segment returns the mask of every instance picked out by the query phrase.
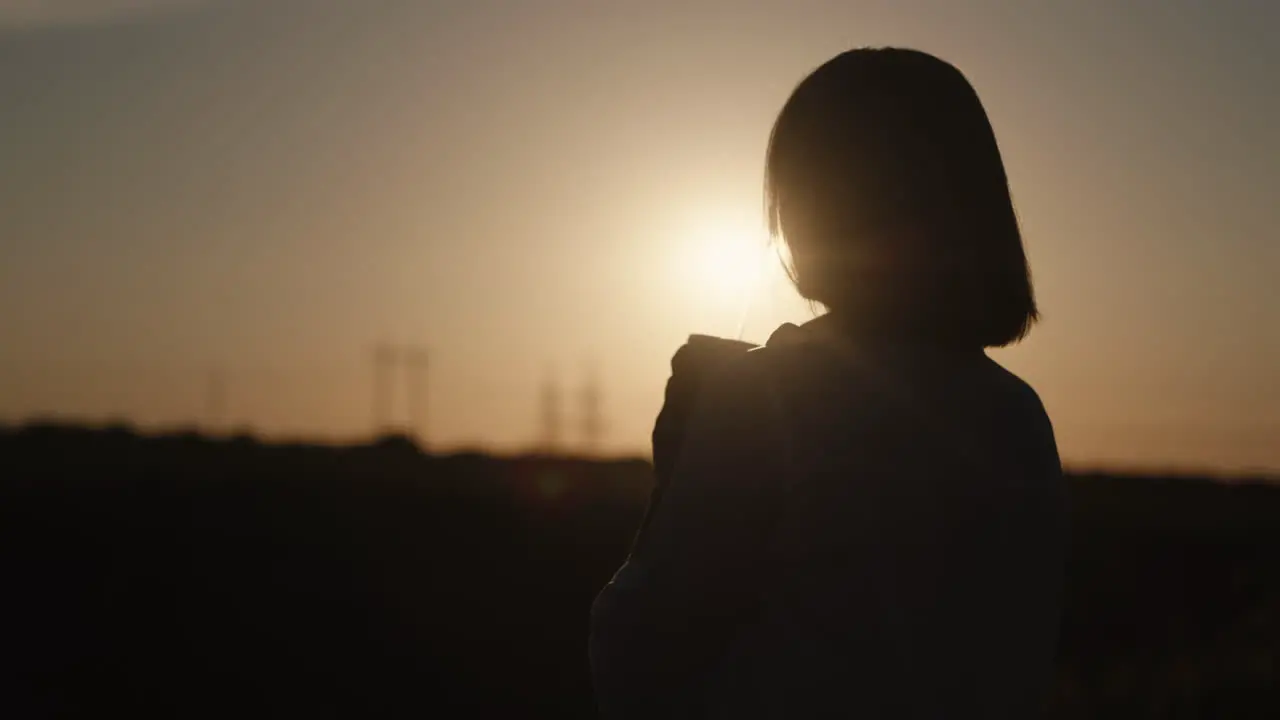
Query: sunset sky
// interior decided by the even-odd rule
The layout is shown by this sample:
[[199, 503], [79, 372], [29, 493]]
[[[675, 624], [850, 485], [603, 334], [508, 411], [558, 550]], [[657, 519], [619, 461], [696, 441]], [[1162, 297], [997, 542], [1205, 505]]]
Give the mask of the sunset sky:
[[[568, 441], [576, 439], [573, 396], [592, 367], [603, 389], [609, 452], [644, 453], [672, 353], [689, 333], [736, 334], [745, 278], [758, 262], [761, 171], [769, 126], [793, 85], [829, 56], [855, 45], [901, 45], [933, 52], [962, 68], [981, 94], [1001, 142], [1045, 319], [1022, 345], [991, 354], [1040, 390], [1068, 464], [1280, 470], [1280, 43], [1280, 5], [1267, 0], [1113, 2], [702, 0], [255, 0], [83, 0], [79, 2], [0, 0], [0, 421], [59, 416], [156, 426], [202, 422], [209, 373], [226, 375], [226, 423], [274, 436], [348, 439], [370, 432], [371, 348], [379, 340], [422, 344], [430, 351], [429, 438], [435, 446], [521, 449], [537, 439], [539, 386], [549, 376], [565, 386]], [[746, 338], [762, 342], [776, 324], [810, 317], [771, 262], [747, 315]]]

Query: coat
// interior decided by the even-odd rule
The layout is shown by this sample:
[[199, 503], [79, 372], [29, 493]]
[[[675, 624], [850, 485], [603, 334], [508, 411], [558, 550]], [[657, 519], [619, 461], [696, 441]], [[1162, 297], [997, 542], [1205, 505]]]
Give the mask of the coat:
[[1065, 490], [1052, 426], [1035, 391], [982, 352], [880, 341], [855, 341], [822, 319], [799, 328], [785, 325], [766, 346], [720, 361], [696, 392], [678, 455], [631, 555], [593, 603], [589, 652], [600, 712], [606, 718], [1027, 718], [1042, 713], [1052, 674], [1061, 603], [1068, 527]]

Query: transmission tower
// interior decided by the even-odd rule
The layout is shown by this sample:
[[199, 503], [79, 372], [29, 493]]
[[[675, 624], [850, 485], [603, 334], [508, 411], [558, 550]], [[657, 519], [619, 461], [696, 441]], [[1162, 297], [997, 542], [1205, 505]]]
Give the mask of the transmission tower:
[[425, 444], [426, 434], [426, 392], [427, 354], [425, 349], [418, 347], [404, 347], [401, 352], [406, 387], [408, 415], [412, 434], [419, 444]]
[[392, 386], [394, 379], [394, 370], [399, 358], [398, 348], [385, 343], [380, 343], [375, 346], [373, 354], [372, 412], [373, 432], [375, 438], [385, 433], [389, 429], [392, 401]]
[[215, 432], [225, 424], [226, 399], [226, 381], [224, 375], [219, 370], [214, 370], [209, 373], [207, 380], [205, 401], [206, 407], [206, 432]]
[[585, 449], [588, 454], [597, 454], [600, 448], [600, 444], [605, 428], [602, 413], [602, 395], [597, 376], [593, 368], [588, 370], [586, 382], [581, 392], [582, 433]]
[[549, 374], [543, 384], [541, 395], [541, 447], [542, 451], [549, 454], [557, 452], [560, 448], [562, 419], [561, 396], [560, 388], [553, 375]]

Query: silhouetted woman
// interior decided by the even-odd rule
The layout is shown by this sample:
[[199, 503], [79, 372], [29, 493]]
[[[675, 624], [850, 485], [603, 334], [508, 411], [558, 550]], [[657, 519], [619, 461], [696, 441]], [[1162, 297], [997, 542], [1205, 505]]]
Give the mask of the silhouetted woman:
[[765, 192], [769, 227], [790, 253], [790, 272], [800, 294], [826, 308], [826, 314], [802, 326], [783, 325], [763, 347], [745, 352], [726, 342], [697, 337], [678, 351], [653, 440], [659, 487], [629, 559], [593, 606], [590, 652], [599, 705], [605, 717], [856, 718], [1028, 718], [1041, 714], [1050, 684], [1059, 617], [1067, 525], [1061, 470], [1051, 425], [1035, 391], [984, 353], [1024, 338], [1037, 316], [1029, 272], [998, 146], [979, 98], [958, 69], [925, 53], [898, 49], [857, 49], [832, 58], [797, 86], [776, 120], [767, 150]]

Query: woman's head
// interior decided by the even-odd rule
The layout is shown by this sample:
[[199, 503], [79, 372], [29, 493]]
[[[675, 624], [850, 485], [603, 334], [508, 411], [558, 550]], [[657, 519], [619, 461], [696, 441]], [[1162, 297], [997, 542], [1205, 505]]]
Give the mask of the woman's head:
[[1029, 271], [1001, 157], [989, 120], [972, 86], [954, 66], [919, 51], [889, 48], [849, 50], [822, 65], [797, 85], [775, 122], [767, 150], [765, 184], [766, 211], [771, 234], [785, 243], [791, 257], [789, 270], [801, 294], [871, 331], [976, 347], [1005, 346], [1023, 337], [1037, 318]]

